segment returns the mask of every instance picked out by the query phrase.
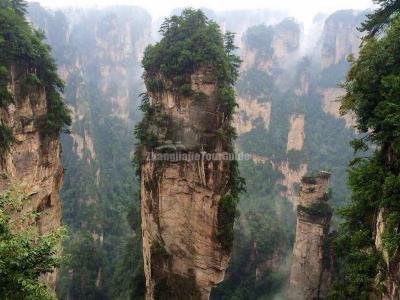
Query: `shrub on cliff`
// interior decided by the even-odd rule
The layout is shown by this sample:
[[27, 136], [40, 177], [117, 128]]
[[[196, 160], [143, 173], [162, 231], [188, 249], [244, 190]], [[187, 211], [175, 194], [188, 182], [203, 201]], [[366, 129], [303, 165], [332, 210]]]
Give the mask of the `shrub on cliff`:
[[22, 95], [36, 92], [40, 88], [44, 90], [46, 94], [47, 108], [47, 113], [39, 119], [37, 121], [43, 135], [57, 136], [64, 127], [71, 124], [71, 119], [61, 96], [64, 87], [62, 80], [58, 77], [56, 66], [53, 59], [50, 54], [50, 47], [43, 42], [44, 38], [43, 33], [32, 28], [25, 18], [25, 11], [26, 1], [0, 0], [0, 46], [1, 50], [0, 55], [0, 108], [5, 107], [13, 101], [13, 96], [7, 86], [10, 79], [11, 67], [15, 72], [15, 80], [21, 82], [21, 89]]
[[173, 16], [165, 20], [161, 27], [160, 32], [162, 36], [161, 41], [146, 48], [142, 62], [145, 72], [145, 79], [148, 91], [153, 91], [156, 86], [159, 90], [163, 84], [154, 84], [156, 75], [161, 75], [170, 80], [178, 87], [182, 86], [190, 82], [188, 76], [201, 67], [211, 67], [213, 75], [221, 87], [224, 85], [233, 85], [237, 77], [240, 59], [231, 52], [235, 49], [233, 42], [234, 35], [229, 32], [224, 37], [217, 23], [207, 18], [201, 10], [185, 9], [180, 16]]
[[[8, 190], [0, 193], [0, 299], [35, 299], [39, 300], [54, 299], [54, 295], [50, 292], [44, 282], [39, 279], [41, 275], [48, 272], [52, 272], [54, 268], [59, 267], [60, 257], [56, 256], [57, 246], [64, 233], [62, 230], [43, 236], [37, 235], [37, 229], [32, 226], [27, 226], [28, 220], [37, 216], [37, 213], [32, 213], [24, 214], [21, 211], [25, 200], [27, 199], [19, 189], [13, 187]], [[16, 213], [23, 214], [21, 218], [15, 218]]]

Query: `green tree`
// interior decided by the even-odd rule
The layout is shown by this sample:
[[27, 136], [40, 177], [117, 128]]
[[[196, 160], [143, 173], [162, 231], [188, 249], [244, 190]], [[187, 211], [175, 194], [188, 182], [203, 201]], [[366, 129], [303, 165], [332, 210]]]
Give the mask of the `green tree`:
[[0, 299], [33, 299], [42, 300], [56, 298], [48, 288], [45, 283], [41, 281], [40, 276], [46, 273], [54, 271], [54, 268], [58, 267], [61, 258], [56, 255], [59, 243], [65, 232], [62, 228], [55, 232], [42, 236], [38, 235], [37, 231], [34, 225], [29, 225], [31, 219], [36, 217], [37, 213], [29, 213], [23, 214], [21, 211], [27, 199], [20, 189], [13, 186], [0, 194]]
[[361, 31], [367, 31], [369, 36], [374, 36], [385, 28], [389, 23], [391, 18], [394, 14], [400, 10], [400, 0], [373, 0], [374, 3], [380, 6], [377, 10], [372, 13], [367, 15], [367, 19], [361, 25]]
[[358, 157], [351, 162], [349, 172], [349, 185], [352, 191], [351, 204], [340, 211], [344, 221], [335, 242], [335, 246], [339, 259], [339, 271], [331, 292], [332, 299], [367, 299], [373, 293], [384, 288], [382, 282], [388, 274], [383, 271], [387, 268], [382, 259], [382, 250], [375, 247], [376, 232], [375, 228], [377, 215], [383, 212], [383, 217], [385, 221], [385, 229], [382, 236], [383, 252], [387, 254], [389, 264], [399, 257], [395, 251], [400, 244], [400, 235], [397, 230], [400, 223], [400, 206], [398, 200], [400, 196], [400, 137], [398, 133], [400, 129], [400, 36], [400, 15], [394, 15], [382, 38], [372, 37], [366, 40], [360, 52], [359, 58], [353, 61], [344, 84], [347, 94], [342, 98], [341, 107], [342, 113], [352, 112], [356, 119], [356, 126], [362, 137], [353, 141], [352, 145], [355, 151], [364, 151], [371, 147], [372, 154], [368, 157]]

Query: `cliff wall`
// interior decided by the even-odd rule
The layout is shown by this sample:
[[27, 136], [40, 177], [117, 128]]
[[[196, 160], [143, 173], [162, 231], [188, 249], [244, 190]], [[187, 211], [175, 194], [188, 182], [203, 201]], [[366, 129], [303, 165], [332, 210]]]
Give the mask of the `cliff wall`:
[[[58, 228], [61, 224], [61, 207], [59, 195], [63, 180], [63, 168], [61, 162], [61, 147], [58, 137], [45, 136], [43, 130], [38, 126], [39, 120], [47, 114], [46, 91], [41, 87], [27, 94], [22, 91], [21, 72], [16, 66], [11, 66], [9, 73], [11, 79], [8, 87], [14, 98], [14, 103], [0, 109], [0, 119], [3, 124], [12, 130], [15, 141], [8, 150], [0, 154], [0, 191], [5, 190], [11, 184], [20, 185], [28, 198], [23, 211], [39, 213], [36, 218], [26, 221], [36, 224], [39, 234], [47, 234]], [[45, 275], [51, 287], [55, 288], [55, 273]]]
[[299, 204], [297, 210], [297, 221], [295, 242], [293, 252], [288, 298], [298, 300], [305, 299], [324, 299], [326, 298], [331, 276], [331, 265], [330, 248], [327, 240], [332, 212], [330, 206], [325, 202], [328, 200], [327, 191], [330, 174], [326, 172], [320, 172], [317, 176], [303, 177], [300, 189], [300, 195]]

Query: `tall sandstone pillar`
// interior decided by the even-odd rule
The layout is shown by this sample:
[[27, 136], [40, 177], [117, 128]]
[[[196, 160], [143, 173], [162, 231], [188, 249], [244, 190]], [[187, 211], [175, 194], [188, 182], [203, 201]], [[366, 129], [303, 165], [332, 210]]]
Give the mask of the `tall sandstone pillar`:
[[141, 207], [144, 267], [146, 278], [146, 299], [208, 299], [212, 287], [223, 280], [231, 252], [224, 248], [218, 238], [219, 209], [222, 195], [227, 193], [226, 187], [229, 176], [229, 162], [222, 160], [214, 161], [207, 159], [208, 154], [224, 152], [222, 138], [216, 134], [224, 119], [218, 108], [218, 102], [215, 96], [216, 84], [210, 69], [201, 68], [190, 76], [191, 87], [195, 94], [203, 95], [202, 101], [175, 93], [175, 89], [168, 80], [163, 79], [166, 89], [158, 93], [151, 93], [154, 104], [160, 108], [158, 115], [166, 120], [158, 129], [158, 147], [150, 150], [155, 154], [193, 153], [204, 158], [197, 160], [162, 161], [146, 160], [141, 166]]
[[332, 214], [332, 210], [328, 203], [328, 197], [327, 190], [329, 183], [330, 173], [322, 171], [316, 176], [307, 176], [303, 177], [300, 188], [300, 197], [299, 204], [297, 208], [297, 219], [296, 234], [294, 246], [290, 277], [290, 282], [288, 294], [288, 298], [292, 300], [298, 300], [325, 299], [329, 287], [331, 272], [331, 256], [330, 247], [328, 241], [329, 227]]
[[[36, 225], [39, 234], [46, 234], [52, 232], [61, 226], [61, 206], [59, 192], [62, 186], [64, 170], [61, 163], [61, 145], [57, 135], [52, 137], [45, 136], [38, 125], [38, 121], [47, 114], [47, 102], [45, 89], [41, 87], [25, 96], [21, 91], [21, 83], [14, 78], [20, 77], [15, 66], [11, 66], [9, 88], [14, 96], [14, 103], [0, 109], [0, 121], [12, 130], [15, 141], [8, 150], [0, 154], [0, 192], [5, 190], [12, 184], [20, 186], [29, 199], [23, 208], [24, 212], [35, 212], [39, 213], [34, 220], [28, 220]], [[46, 280], [54, 290], [55, 287], [56, 272], [45, 275]]]

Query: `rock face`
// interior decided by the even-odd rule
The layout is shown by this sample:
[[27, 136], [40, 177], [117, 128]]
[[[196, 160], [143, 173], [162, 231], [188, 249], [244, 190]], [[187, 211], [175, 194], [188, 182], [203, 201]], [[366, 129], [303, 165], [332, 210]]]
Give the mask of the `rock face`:
[[292, 55], [299, 48], [300, 42], [300, 28], [298, 24], [294, 20], [290, 19], [285, 19], [274, 27], [274, 37], [273, 42], [274, 54], [277, 59], [288, 59], [290, 55]]
[[292, 115], [290, 119], [290, 129], [288, 135], [287, 151], [292, 150], [302, 150], [304, 143], [305, 134], [304, 133], [304, 121], [305, 117], [304, 114], [299, 114], [295, 115]]
[[380, 208], [376, 218], [375, 229], [376, 234], [375, 237], [375, 246], [377, 250], [381, 252], [387, 269], [387, 275], [384, 281], [382, 282], [385, 288], [383, 291], [379, 292], [378, 296], [373, 294], [372, 297], [376, 297], [383, 300], [392, 300], [400, 298], [400, 289], [399, 285], [400, 279], [400, 265], [399, 261], [400, 255], [400, 250], [397, 248], [393, 258], [389, 259], [389, 255], [387, 251], [383, 246], [382, 236], [384, 232], [385, 228], [386, 212], [384, 208]]
[[[210, 161], [204, 159], [197, 161], [182, 161], [176, 162], [147, 160], [141, 167], [141, 207], [144, 267], [146, 278], [146, 299], [208, 299], [212, 287], [222, 281], [229, 261], [229, 252], [222, 248], [216, 237], [218, 225], [220, 200], [225, 191], [226, 179], [228, 175], [229, 163], [225, 161]], [[177, 95], [169, 89], [151, 97], [161, 106], [161, 114], [168, 116], [179, 126], [178, 135], [184, 146], [200, 155], [200, 151], [204, 150], [208, 153], [222, 153], [222, 141], [212, 133], [221, 126], [222, 116], [218, 111], [216, 100], [213, 94], [216, 87], [213, 78], [203, 69], [191, 76], [192, 88], [194, 92], [203, 92], [206, 96], [200, 105], [193, 99]], [[158, 137], [162, 144], [168, 144], [164, 135], [159, 133]]]
[[288, 295], [289, 299], [303, 300], [314, 299], [325, 299], [327, 294], [331, 275], [331, 257], [329, 244], [327, 240], [332, 212], [330, 207], [326, 202], [328, 198], [327, 194], [327, 190], [329, 182], [330, 173], [324, 172], [320, 172], [317, 176], [303, 177], [300, 189], [300, 199], [297, 211], [297, 218], [296, 235], [293, 253], [293, 258], [290, 277], [290, 285]]
[[[61, 224], [61, 208], [59, 194], [63, 180], [63, 168], [60, 161], [61, 147], [58, 138], [43, 137], [43, 134], [36, 124], [38, 120], [47, 113], [46, 95], [43, 88], [24, 96], [22, 94], [17, 72], [15, 68], [11, 66], [11, 81], [9, 86], [14, 96], [15, 103], [0, 110], [0, 119], [7, 127], [11, 128], [16, 141], [7, 152], [0, 154], [0, 191], [5, 190], [10, 183], [20, 185], [29, 199], [23, 210], [41, 213], [35, 219], [27, 221], [36, 224], [39, 234], [46, 234], [58, 228]], [[48, 283], [54, 288], [55, 284], [55, 273], [46, 275]]]
[[355, 122], [353, 116], [349, 114], [343, 115], [345, 116], [340, 115], [340, 100], [339, 102], [340, 97], [344, 96], [345, 92], [344, 89], [336, 87], [332, 87], [330, 88], [326, 88], [321, 91], [322, 101], [322, 107], [323, 111], [329, 114], [338, 118], [343, 118], [345, 121], [346, 127], [350, 128], [354, 128]]
[[328, 18], [325, 22], [323, 33], [321, 63], [322, 68], [326, 68], [335, 64], [337, 64], [345, 59], [348, 54], [358, 54], [361, 35], [357, 28], [363, 19], [365, 14], [350, 10], [342, 10], [336, 12], [330, 16]]
[[260, 103], [255, 99], [246, 99], [238, 96], [237, 101], [241, 112], [235, 115], [235, 127], [239, 135], [249, 132], [255, 127], [254, 124], [258, 119], [261, 119], [265, 128], [268, 128], [269, 126], [271, 111], [271, 102]]

